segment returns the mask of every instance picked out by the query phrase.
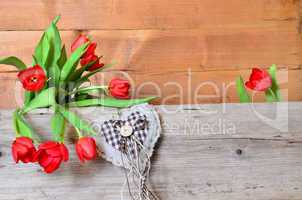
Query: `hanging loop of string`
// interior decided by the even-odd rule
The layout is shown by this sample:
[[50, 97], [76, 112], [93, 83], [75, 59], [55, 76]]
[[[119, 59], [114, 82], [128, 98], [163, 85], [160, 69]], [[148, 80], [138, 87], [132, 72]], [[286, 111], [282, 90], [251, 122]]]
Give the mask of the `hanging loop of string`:
[[[145, 148], [141, 143], [136, 137], [127, 138], [126, 144], [124, 151], [125, 152], [121, 152], [121, 158], [123, 166], [126, 179], [122, 189], [121, 194], [123, 200], [123, 196], [126, 186], [130, 196], [132, 200], [160, 200], [152, 190], [148, 184], [149, 179], [150, 175], [151, 163], [150, 158]], [[129, 149], [129, 144], [134, 145], [135, 154], [132, 154]], [[129, 170], [126, 169], [129, 168]]]

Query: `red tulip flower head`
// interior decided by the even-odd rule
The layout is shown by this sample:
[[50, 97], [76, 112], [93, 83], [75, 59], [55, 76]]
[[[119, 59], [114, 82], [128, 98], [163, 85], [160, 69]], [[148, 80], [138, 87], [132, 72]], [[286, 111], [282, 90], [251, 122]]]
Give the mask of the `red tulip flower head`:
[[34, 162], [35, 160], [35, 156], [36, 150], [33, 143], [32, 139], [31, 139], [27, 137], [17, 137], [12, 144], [12, 154], [15, 161], [17, 164], [20, 160], [21, 161], [24, 163]]
[[110, 95], [116, 98], [123, 99], [128, 99], [130, 98], [129, 94], [130, 84], [128, 80], [121, 79], [117, 78], [113, 79], [112, 79], [109, 84], [109, 87], [108, 87]]
[[99, 57], [96, 62], [89, 67], [88, 70], [89, 71], [91, 72], [101, 68], [104, 66], [104, 63], [100, 63], [100, 62], [99, 58], [100, 59]]
[[272, 84], [272, 80], [270, 75], [269, 74], [266, 70], [258, 69], [259, 68], [254, 68], [252, 69], [252, 73], [250, 76], [249, 81], [248, 81], [245, 83], [246, 87], [247, 87], [253, 90], [258, 91], [265, 91], [270, 88]]
[[83, 55], [82, 57], [87, 57], [91, 55], [94, 55], [95, 53], [95, 52], [97, 45], [96, 43], [93, 43], [89, 44], [89, 45], [86, 51]]
[[60, 167], [61, 162], [64, 161], [64, 162], [68, 161], [69, 157], [68, 149], [67, 148], [63, 143], [59, 143], [54, 141], [48, 141], [46, 142], [45, 142], [40, 145], [36, 155], [36, 158], [40, 165], [41, 166], [43, 167], [45, 172], [47, 173], [51, 173], [53, 172]]
[[22, 84], [24, 89], [30, 91], [34, 92], [39, 91], [43, 88], [47, 79], [46, 75], [44, 71], [39, 65], [35, 65], [35, 66], [29, 68], [21, 71], [18, 73], [18, 77]]
[[81, 137], [76, 144], [76, 151], [79, 159], [83, 164], [85, 161], [86, 160], [92, 160], [96, 159], [97, 155], [97, 146], [95, 141], [94, 138], [88, 137]]
[[72, 44], [71, 47], [71, 52], [74, 52], [77, 48], [86, 43], [89, 42], [89, 38], [84, 35], [80, 34], [75, 40]]
[[[98, 57], [95, 53], [95, 49], [96, 51], [97, 44], [93, 42], [94, 43], [89, 44], [89, 45], [85, 53], [82, 55], [80, 63], [83, 67], [89, 65], [90, 65], [87, 70], [90, 71], [94, 71], [104, 66], [104, 64], [102, 63], [100, 63], [100, 57]], [[78, 37], [73, 43], [71, 47], [71, 51], [73, 52], [74, 51], [80, 46], [86, 43], [87, 42], [89, 42], [89, 40], [86, 36], [82, 35], [79, 35]]]
[[82, 58], [80, 63], [81, 63], [82, 66], [90, 65], [92, 65], [88, 67], [88, 71], [94, 71], [98, 69], [103, 67], [105, 65], [102, 63], [100, 63], [100, 58], [97, 56], [93, 54], [90, 55]]

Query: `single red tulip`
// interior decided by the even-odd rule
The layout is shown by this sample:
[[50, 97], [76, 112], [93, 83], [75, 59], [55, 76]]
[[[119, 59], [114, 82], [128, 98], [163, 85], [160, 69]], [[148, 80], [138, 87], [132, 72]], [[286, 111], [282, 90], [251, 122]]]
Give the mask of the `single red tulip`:
[[89, 42], [89, 38], [84, 35], [80, 34], [74, 41], [71, 46], [71, 52], [73, 52], [79, 47], [87, 42]]
[[103, 67], [104, 65], [104, 63], [100, 63], [99, 60], [99, 58], [93, 65], [88, 68], [88, 71], [92, 71], [91, 72]]
[[253, 68], [249, 79], [250, 80], [245, 83], [246, 87], [247, 87], [253, 90], [258, 91], [265, 91], [269, 88], [270, 88], [272, 84], [272, 80], [270, 74], [265, 70], [260, 69], [256, 68]]
[[59, 168], [62, 161], [66, 162], [69, 158], [69, 155], [67, 147], [62, 143], [60, 143], [53, 141], [49, 141], [45, 142], [40, 145], [36, 155], [36, 158], [41, 167], [43, 167], [45, 172], [47, 173], [51, 173], [58, 169]]
[[97, 45], [96, 43], [93, 43], [89, 44], [89, 45], [86, 51], [82, 57], [84, 58], [90, 56], [91, 55], [95, 55], [95, 52]]
[[113, 79], [112, 79], [109, 84], [109, 91], [110, 95], [116, 98], [123, 99], [128, 99], [130, 98], [129, 94], [130, 84], [128, 80], [121, 79], [117, 78]]
[[79, 159], [83, 164], [85, 161], [86, 160], [92, 160], [96, 159], [97, 155], [97, 146], [94, 138], [88, 137], [81, 137], [76, 144], [76, 151]]
[[45, 83], [47, 80], [46, 74], [45, 73], [41, 66], [37, 65], [34, 66], [21, 71], [18, 73], [18, 77], [22, 84], [24, 89], [30, 91], [34, 92], [39, 91], [44, 88]]
[[20, 160], [21, 161], [24, 163], [34, 162], [35, 160], [35, 156], [36, 150], [34, 145], [32, 139], [31, 139], [27, 137], [17, 137], [12, 144], [12, 154], [15, 161], [17, 164]]
[[86, 57], [83, 57], [80, 62], [81, 66], [85, 66], [89, 64], [97, 62], [99, 59], [96, 55], [93, 54]]

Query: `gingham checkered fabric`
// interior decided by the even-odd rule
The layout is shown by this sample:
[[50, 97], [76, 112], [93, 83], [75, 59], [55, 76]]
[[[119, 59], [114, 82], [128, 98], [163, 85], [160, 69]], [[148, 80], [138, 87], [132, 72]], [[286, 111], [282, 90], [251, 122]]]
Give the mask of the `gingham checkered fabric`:
[[[147, 135], [148, 123], [146, 116], [141, 113], [137, 111], [137, 112], [132, 113], [128, 116], [126, 120], [112, 120], [106, 121], [102, 124], [101, 128], [101, 132], [103, 136], [104, 136], [107, 143], [111, 145], [116, 149], [123, 152], [130, 152], [134, 157], [135, 155], [135, 146], [134, 141], [138, 141], [143, 145]], [[133, 131], [131, 135], [127, 137], [122, 136], [120, 132], [121, 128], [125, 125], [129, 125], [131, 126]]]

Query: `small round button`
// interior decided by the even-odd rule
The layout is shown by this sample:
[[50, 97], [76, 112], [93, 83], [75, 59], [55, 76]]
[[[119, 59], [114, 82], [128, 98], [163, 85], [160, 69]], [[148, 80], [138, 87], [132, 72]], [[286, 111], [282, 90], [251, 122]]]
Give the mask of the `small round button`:
[[122, 126], [120, 130], [120, 134], [125, 137], [127, 137], [131, 135], [132, 135], [133, 131], [133, 128], [128, 124], [126, 124]]

